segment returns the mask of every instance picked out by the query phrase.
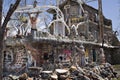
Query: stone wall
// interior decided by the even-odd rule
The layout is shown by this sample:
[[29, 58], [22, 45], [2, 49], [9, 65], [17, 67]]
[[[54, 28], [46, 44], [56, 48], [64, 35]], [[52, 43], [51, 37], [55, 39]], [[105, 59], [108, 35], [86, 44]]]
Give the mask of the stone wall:
[[113, 54], [111, 54], [112, 58], [112, 64], [120, 64], [120, 48], [118, 49], [113, 50]]

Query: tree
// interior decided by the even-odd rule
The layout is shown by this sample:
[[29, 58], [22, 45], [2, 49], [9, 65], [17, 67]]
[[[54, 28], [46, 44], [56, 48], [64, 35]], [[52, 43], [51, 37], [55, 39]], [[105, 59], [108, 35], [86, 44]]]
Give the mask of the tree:
[[2, 52], [3, 54], [4, 40], [4, 36], [7, 24], [9, 22], [10, 18], [18, 6], [21, 0], [15, 0], [17, 1], [13, 4], [10, 5], [12, 6], [10, 6], [4, 21], [2, 24], [2, 17], [3, 5], [3, 1], [5, 0], [0, 0], [0, 80], [2, 80], [3, 70], [3, 56]]

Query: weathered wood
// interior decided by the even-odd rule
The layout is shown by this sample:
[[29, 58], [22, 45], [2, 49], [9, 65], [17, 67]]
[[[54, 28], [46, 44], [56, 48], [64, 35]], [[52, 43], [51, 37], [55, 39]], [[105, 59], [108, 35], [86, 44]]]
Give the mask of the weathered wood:
[[2, 18], [2, 10], [3, 6], [2, 8], [3, 0], [0, 0], [0, 26], [1, 28]]
[[0, 29], [0, 80], [2, 80], [3, 72], [3, 56], [2, 52], [3, 48], [3, 34], [1, 28]]

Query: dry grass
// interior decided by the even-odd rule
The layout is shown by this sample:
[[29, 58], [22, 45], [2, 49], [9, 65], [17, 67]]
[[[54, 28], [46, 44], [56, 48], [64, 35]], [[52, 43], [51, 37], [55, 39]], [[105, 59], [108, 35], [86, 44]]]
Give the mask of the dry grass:
[[[120, 65], [113, 65], [113, 67], [118, 74], [119, 78], [116, 80], [120, 80]], [[113, 79], [111, 80], [115, 80], [117, 79]]]
[[113, 68], [116, 70], [120, 70], [120, 65], [113, 65]]
[[118, 79], [111, 79], [114, 80], [120, 80], [120, 78]]

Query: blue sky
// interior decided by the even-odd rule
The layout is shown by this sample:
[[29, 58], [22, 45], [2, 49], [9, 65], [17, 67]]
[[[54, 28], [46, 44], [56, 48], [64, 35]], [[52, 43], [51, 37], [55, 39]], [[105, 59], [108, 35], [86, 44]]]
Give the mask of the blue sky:
[[[118, 0], [102, 0], [102, 5], [103, 13], [105, 17], [112, 20], [113, 31], [114, 30], [118, 30], [118, 27], [120, 31], [120, 24], [119, 26], [120, 22], [120, 1]], [[97, 9], [98, 9], [98, 1], [92, 1], [94, 2], [90, 2], [89, 4]]]

